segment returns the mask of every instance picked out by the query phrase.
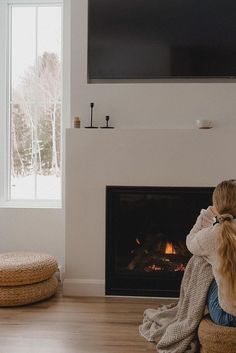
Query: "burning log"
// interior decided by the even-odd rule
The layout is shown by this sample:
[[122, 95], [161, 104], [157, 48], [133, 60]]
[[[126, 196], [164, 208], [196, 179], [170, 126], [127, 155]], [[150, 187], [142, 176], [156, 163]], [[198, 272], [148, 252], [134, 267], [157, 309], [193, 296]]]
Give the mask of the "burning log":
[[151, 251], [152, 253], [154, 248], [156, 253], [157, 252], [161, 252], [161, 241], [160, 241], [163, 237], [163, 233], [159, 233], [157, 234], [149, 234], [147, 235], [143, 244], [141, 244], [140, 240], [136, 238], [136, 243], [138, 246], [131, 252], [136, 255], [135, 256], [131, 262], [129, 263], [127, 268], [130, 270], [134, 270], [136, 267], [145, 262], [145, 260], [150, 253]]
[[130, 262], [127, 267], [130, 271], [135, 269], [139, 269], [143, 270], [147, 272], [160, 271], [170, 271], [175, 272], [184, 271], [190, 255], [187, 249], [183, 243], [179, 242], [174, 243], [168, 240], [166, 236], [160, 232], [156, 234], [148, 234], [142, 244], [139, 238], [136, 238], [136, 248], [130, 253], [134, 254], [134, 258]]

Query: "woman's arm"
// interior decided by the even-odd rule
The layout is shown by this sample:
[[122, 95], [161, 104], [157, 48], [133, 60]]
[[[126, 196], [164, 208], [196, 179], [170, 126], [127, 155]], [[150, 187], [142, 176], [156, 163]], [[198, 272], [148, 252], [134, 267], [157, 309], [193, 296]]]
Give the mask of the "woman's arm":
[[200, 214], [198, 217], [196, 222], [186, 239], [186, 244], [188, 249], [192, 254], [200, 256], [208, 256], [209, 252], [211, 251], [210, 246], [211, 248], [211, 237], [209, 236], [212, 232], [213, 228], [213, 218], [214, 218], [216, 214], [214, 209], [212, 206], [208, 206], [207, 210], [201, 210]]

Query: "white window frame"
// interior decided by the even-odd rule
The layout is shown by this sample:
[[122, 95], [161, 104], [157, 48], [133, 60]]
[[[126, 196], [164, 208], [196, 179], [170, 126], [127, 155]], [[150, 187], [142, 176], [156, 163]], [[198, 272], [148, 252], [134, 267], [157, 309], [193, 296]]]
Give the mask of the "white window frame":
[[[69, 127], [70, 117], [70, 0], [0, 0], [0, 41], [1, 45], [0, 56], [0, 207], [7, 208], [59, 208], [63, 207], [64, 191], [64, 132], [66, 127]], [[9, 105], [9, 70], [10, 66], [9, 61], [9, 49], [8, 47], [10, 31], [9, 20], [9, 6], [14, 5], [27, 6], [42, 5], [57, 4], [62, 6], [62, 73], [63, 71], [62, 80], [63, 84], [62, 101], [61, 136], [61, 200], [9, 200], [10, 178], [10, 155], [9, 151], [10, 141], [10, 135], [8, 109]]]

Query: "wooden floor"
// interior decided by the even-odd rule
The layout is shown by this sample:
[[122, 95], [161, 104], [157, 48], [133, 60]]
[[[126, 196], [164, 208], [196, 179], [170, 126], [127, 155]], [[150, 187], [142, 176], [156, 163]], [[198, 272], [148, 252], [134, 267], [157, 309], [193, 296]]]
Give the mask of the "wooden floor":
[[146, 341], [146, 340], [139, 336], [138, 327], [142, 320], [143, 311], [149, 307], [155, 308], [161, 303], [166, 302], [153, 299], [115, 298], [65, 298], [60, 294], [50, 300], [29, 306], [14, 308], [0, 308], [0, 353], [127, 353], [156, 352], [155, 345]]

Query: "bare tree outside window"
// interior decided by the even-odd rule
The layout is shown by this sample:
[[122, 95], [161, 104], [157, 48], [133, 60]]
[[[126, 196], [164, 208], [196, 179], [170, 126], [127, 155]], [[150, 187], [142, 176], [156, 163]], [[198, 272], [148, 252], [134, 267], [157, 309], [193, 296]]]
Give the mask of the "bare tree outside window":
[[[11, 81], [10, 124], [11, 136], [11, 199], [60, 199], [61, 181], [61, 121], [62, 99], [61, 30], [61, 8], [57, 6], [35, 6], [27, 7], [13, 6], [12, 10]], [[19, 45], [20, 36], [22, 38], [21, 45]]]

